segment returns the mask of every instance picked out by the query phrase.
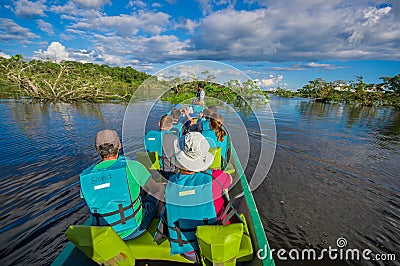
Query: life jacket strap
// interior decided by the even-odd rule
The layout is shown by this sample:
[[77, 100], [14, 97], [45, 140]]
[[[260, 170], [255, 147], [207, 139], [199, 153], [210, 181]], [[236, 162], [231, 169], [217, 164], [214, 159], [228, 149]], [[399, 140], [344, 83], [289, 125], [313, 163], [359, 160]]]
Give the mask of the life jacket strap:
[[127, 220], [129, 220], [133, 218], [135, 218], [135, 217], [137, 214], [142, 208], [142, 204], [140, 204], [139, 208], [138, 208], [130, 215], [126, 217], [124, 216], [124, 212], [122, 212], [120, 213], [121, 217], [121, 219], [115, 222], [110, 224], [110, 226], [114, 226], [120, 224], [125, 224]]
[[[168, 236], [169, 235], [164, 234], [161, 230], [157, 228], [157, 234], [161, 235], [163, 238], [167, 238], [168, 240], [172, 242], [180, 244], [179, 243], [179, 241], [177, 239], [173, 239]], [[182, 243], [184, 244], [188, 244], [198, 241], [195, 239], [191, 240], [182, 240], [181, 244]]]
[[132, 203], [125, 207], [122, 207], [122, 204], [118, 204], [118, 210], [102, 214], [98, 213], [96, 209], [92, 214], [92, 216], [96, 218], [96, 222], [100, 225], [99, 218], [101, 217], [105, 217], [112, 216], [118, 214], [120, 215], [121, 219], [108, 225], [113, 226], [120, 224], [126, 224], [126, 221], [131, 219], [135, 217], [137, 214], [142, 208], [142, 204], [140, 203], [139, 207], [130, 215], [126, 217], [125, 216], [125, 211], [126, 211], [133, 208], [137, 201], [140, 201], [140, 195], [138, 195], [138, 196]]

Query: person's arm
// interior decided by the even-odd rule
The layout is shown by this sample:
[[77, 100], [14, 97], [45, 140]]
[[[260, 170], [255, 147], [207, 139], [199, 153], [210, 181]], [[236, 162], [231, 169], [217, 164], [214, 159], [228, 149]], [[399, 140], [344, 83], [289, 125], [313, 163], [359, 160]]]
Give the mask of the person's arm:
[[191, 117], [188, 110], [186, 109], [184, 109], [184, 115], [188, 118], [186, 119], [190, 120], [190, 126], [192, 126], [194, 124], [193, 119], [192, 117], [191, 119]]
[[157, 183], [153, 178], [149, 178], [145, 184], [144, 187], [145, 190], [154, 197], [158, 199], [159, 200], [164, 201], [165, 199], [165, 185], [162, 183]]
[[129, 160], [128, 163], [128, 168], [131, 174], [138, 184], [145, 189], [145, 190], [158, 199], [164, 199], [165, 184], [155, 182], [148, 170], [145, 167], [145, 166], [138, 162]]
[[232, 184], [233, 180], [232, 176], [226, 173], [221, 170], [214, 170], [212, 174], [215, 180], [213, 182], [213, 188], [215, 185], [216, 189], [218, 186], [218, 190], [222, 192], [223, 191], [225, 192], [227, 196], [229, 196], [228, 194], [229, 186]]

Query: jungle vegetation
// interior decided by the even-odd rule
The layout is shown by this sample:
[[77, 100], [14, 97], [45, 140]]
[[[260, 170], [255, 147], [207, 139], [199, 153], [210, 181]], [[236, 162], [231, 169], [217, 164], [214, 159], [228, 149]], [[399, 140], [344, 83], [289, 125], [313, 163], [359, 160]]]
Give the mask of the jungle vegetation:
[[295, 91], [293, 91], [278, 87], [276, 90], [272, 91], [273, 94], [283, 97], [296, 97], [294, 96], [309, 98], [319, 102], [331, 102], [354, 103], [358, 103], [364, 106], [393, 106], [400, 109], [400, 73], [392, 77], [381, 77], [382, 82], [378, 84], [368, 84], [364, 82], [362, 76], [357, 76], [357, 81], [351, 81], [348, 83], [341, 81], [328, 82], [320, 78], [311, 81], [302, 88]]

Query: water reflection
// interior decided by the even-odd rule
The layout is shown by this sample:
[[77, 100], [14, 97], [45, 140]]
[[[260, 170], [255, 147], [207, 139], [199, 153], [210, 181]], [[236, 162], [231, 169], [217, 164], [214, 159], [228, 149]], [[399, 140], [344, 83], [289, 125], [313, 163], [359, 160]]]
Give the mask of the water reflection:
[[[271, 246], [277, 250], [281, 248], [334, 247], [336, 239], [342, 235], [348, 239], [350, 248], [370, 248], [375, 252], [395, 253], [399, 258], [400, 242], [400, 169], [398, 165], [400, 158], [400, 112], [390, 109], [316, 103], [303, 99], [284, 99], [272, 97], [270, 104], [274, 114], [277, 127], [278, 145], [273, 164], [265, 182], [253, 193]], [[0, 102], [0, 138], [5, 149], [5, 156], [0, 157], [0, 242], [8, 244], [0, 247], [0, 265], [48, 265], [67, 242], [64, 233], [69, 224], [79, 224], [86, 220], [88, 211], [84, 203], [79, 197], [79, 174], [82, 169], [97, 161], [98, 157], [93, 148], [94, 133], [107, 127], [116, 129], [121, 135], [125, 106], [116, 104], [52, 104], [46, 105], [9, 102]], [[253, 117], [242, 115], [248, 129], [251, 147], [259, 145], [259, 131]], [[164, 112], [171, 107], [160, 105], [153, 110], [158, 113]], [[133, 145], [143, 145], [143, 140], [131, 135]], [[257, 149], [250, 149], [250, 157], [257, 153]], [[159, 115], [148, 123], [157, 124]]]
[[309, 119], [322, 120], [330, 124], [329, 127], [338, 130], [343, 129], [360, 131], [367, 130], [371, 136], [381, 141], [379, 143], [382, 147], [392, 149], [390, 145], [395, 144], [400, 140], [400, 111], [389, 108], [380, 108], [357, 105], [329, 104], [309, 101], [301, 101], [299, 104], [299, 109], [302, 119], [311, 120]]

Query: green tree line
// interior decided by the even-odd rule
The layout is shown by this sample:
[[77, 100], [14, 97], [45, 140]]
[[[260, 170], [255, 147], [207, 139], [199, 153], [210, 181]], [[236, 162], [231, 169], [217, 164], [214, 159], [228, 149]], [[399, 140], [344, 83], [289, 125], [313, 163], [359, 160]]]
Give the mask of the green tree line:
[[62, 101], [67, 102], [80, 101], [101, 102], [113, 100], [124, 101], [129, 101], [133, 93], [149, 75], [143, 72], [140, 72], [130, 67], [111, 67], [107, 65], [99, 65], [91, 63], [81, 63], [73, 61], [63, 61], [59, 63], [48, 61], [33, 60], [29, 61], [24, 60], [21, 55], [16, 55], [8, 59], [0, 57], [0, 92], [3, 97], [12, 97], [17, 98], [26, 97], [39, 101]]
[[326, 102], [359, 103], [364, 106], [392, 106], [400, 108], [400, 73], [392, 77], [381, 77], [382, 82], [378, 84], [368, 84], [364, 82], [362, 76], [357, 76], [357, 81], [351, 81], [348, 83], [341, 81], [327, 82], [321, 78], [317, 78], [311, 81], [300, 89], [293, 91], [278, 87], [278, 88], [271, 93], [283, 97], [292, 97], [296, 96], [301, 97], [311, 98], [315, 101]]

